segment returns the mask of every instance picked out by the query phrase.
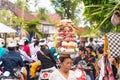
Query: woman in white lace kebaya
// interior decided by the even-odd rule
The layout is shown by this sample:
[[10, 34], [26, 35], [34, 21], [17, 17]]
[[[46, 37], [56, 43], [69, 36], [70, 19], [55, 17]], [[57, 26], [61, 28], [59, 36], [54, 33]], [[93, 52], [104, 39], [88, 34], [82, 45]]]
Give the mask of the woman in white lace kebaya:
[[70, 70], [72, 65], [72, 61], [70, 57], [71, 56], [62, 56], [64, 57], [60, 57], [60, 69], [55, 70], [53, 73], [52, 72], [49, 78], [49, 80], [76, 80], [76, 78], [74, 72]]

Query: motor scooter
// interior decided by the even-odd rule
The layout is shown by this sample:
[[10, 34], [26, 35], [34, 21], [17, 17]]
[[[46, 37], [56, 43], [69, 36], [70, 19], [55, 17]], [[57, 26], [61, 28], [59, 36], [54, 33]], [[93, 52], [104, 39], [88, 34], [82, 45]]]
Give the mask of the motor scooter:
[[20, 73], [20, 77], [18, 78], [17, 78], [14, 76], [9, 75], [12, 74], [8, 71], [4, 71], [6, 72], [0, 74], [0, 80], [25, 80], [22, 73], [21, 75]]
[[41, 80], [49, 80], [49, 78], [50, 74], [54, 71], [52, 70], [44, 70], [40, 72], [40, 74]]
[[[14, 75], [10, 75], [12, 74], [8, 71], [5, 71], [4, 73], [4, 67], [2, 67], [2, 69], [0, 71], [0, 80], [25, 80], [25, 76], [24, 78], [25, 74], [24, 76], [25, 69], [21, 68], [21, 70], [14, 73]], [[16, 76], [17, 76], [17, 77], [16, 78]], [[18, 78], [18, 76], [19, 76], [19, 77]]]

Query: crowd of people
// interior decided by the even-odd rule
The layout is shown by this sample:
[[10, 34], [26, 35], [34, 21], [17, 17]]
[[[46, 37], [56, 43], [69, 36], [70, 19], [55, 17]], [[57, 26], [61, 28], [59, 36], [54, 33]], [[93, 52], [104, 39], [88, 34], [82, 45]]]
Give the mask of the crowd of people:
[[[97, 41], [94, 45], [93, 42], [93, 38], [90, 38], [88, 43], [87, 44], [84, 42], [77, 42], [76, 40], [76, 47], [78, 50], [75, 55], [75, 56], [71, 58], [71, 55], [60, 55], [60, 53], [57, 53], [55, 48], [54, 43], [52, 39], [47, 41], [48, 40], [42, 39], [39, 40], [33, 36], [32, 41], [30, 44], [27, 38], [21, 39], [21, 40], [17, 42], [15, 41], [10, 41], [12, 42], [8, 43], [7, 48], [4, 48], [5, 42], [3, 39], [0, 39], [0, 65], [1, 75], [7, 75], [18, 78], [18, 75], [15, 74], [15, 70], [16, 68], [18, 69], [23, 67], [27, 69], [25, 71], [24, 69], [22, 73], [24, 76], [24, 80], [42, 80], [42, 78], [40, 75], [43, 72], [50, 70], [52, 70], [52, 72], [50, 75], [48, 80], [79, 80], [76, 76], [75, 71], [75, 69], [77, 65], [81, 65], [83, 69], [82, 69], [85, 73], [85, 75], [82, 75], [86, 78], [80, 80], [117, 80], [118, 78], [118, 69], [119, 67], [117, 58], [108, 58], [108, 56], [107, 54], [103, 54], [104, 52], [104, 44], [98, 44]], [[39, 77], [38, 75], [37, 77], [37, 72], [39, 68]], [[75, 66], [74, 68], [72, 67]]]

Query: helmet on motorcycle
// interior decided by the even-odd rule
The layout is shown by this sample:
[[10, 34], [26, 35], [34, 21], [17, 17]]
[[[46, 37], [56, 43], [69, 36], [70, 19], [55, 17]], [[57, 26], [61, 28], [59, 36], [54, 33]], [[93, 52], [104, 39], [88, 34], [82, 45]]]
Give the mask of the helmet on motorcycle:
[[15, 41], [11, 41], [8, 45], [8, 47], [17, 47], [17, 43]]
[[32, 37], [31, 43], [32, 42], [34, 42], [38, 39], [36, 37]]
[[17, 49], [17, 43], [15, 41], [11, 41], [8, 45], [9, 46], [7, 46], [9, 51], [14, 51], [15, 49], [16, 47]]
[[22, 40], [21, 39], [18, 43], [18, 45], [24, 46], [22, 45], [24, 45], [24, 41]]
[[26, 37], [24, 37], [20, 40], [25, 41], [29, 39]]
[[47, 45], [47, 42], [44, 40], [40, 40], [39, 44], [40, 46]]

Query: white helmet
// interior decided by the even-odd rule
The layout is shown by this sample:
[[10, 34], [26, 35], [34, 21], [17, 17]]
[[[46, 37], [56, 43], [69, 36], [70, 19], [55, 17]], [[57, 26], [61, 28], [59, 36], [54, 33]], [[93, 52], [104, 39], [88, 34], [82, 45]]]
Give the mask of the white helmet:
[[24, 45], [24, 41], [22, 40], [21, 39], [18, 43], [18, 45], [24, 46], [22, 45]]
[[5, 40], [1, 38], [0, 39], [0, 45], [2, 48], [5, 44]]
[[23, 40], [25, 43], [26, 39], [28, 42], [28, 38], [26, 37], [24, 37], [20, 40]]
[[8, 47], [17, 47], [17, 43], [15, 41], [11, 41], [8, 45]]
[[39, 44], [40, 46], [45, 45], [48, 43], [44, 40], [40, 40]]
[[33, 42], [37, 40], [36, 37], [32, 37], [32, 40], [31, 41]]

